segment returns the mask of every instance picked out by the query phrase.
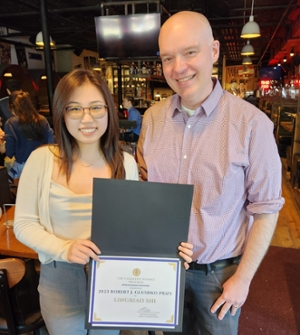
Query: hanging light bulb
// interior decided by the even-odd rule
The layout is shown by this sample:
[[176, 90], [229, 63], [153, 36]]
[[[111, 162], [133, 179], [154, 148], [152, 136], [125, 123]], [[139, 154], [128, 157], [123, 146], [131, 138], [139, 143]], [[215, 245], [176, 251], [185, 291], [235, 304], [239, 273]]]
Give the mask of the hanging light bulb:
[[279, 60], [277, 64], [279, 66], [281, 66], [281, 61]]
[[254, 20], [253, 12], [254, 0], [252, 0], [252, 3], [251, 14], [249, 18], [249, 22], [246, 23], [243, 28], [241, 34], [241, 38], [255, 38], [260, 36], [260, 30], [259, 26]]
[[251, 65], [252, 63], [252, 61], [250, 57], [247, 56], [243, 58], [242, 64], [245, 65]]
[[284, 64], [286, 62], [287, 62], [286, 54], [283, 59]]
[[254, 55], [254, 49], [252, 45], [251, 45], [249, 40], [247, 40], [247, 44], [243, 46], [245, 47], [242, 48], [241, 55], [244, 56], [249, 56]]
[[294, 51], [294, 47], [292, 47], [290, 52], [290, 56], [293, 57], [295, 55]]

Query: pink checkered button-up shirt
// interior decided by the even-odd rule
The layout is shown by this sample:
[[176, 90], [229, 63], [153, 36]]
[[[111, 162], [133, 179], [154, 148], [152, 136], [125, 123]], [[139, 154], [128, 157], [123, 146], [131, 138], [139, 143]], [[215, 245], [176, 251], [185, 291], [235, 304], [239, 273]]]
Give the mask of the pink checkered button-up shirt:
[[281, 163], [273, 134], [273, 124], [264, 113], [252, 105], [222, 89], [217, 80], [214, 89], [210, 95], [196, 111], [194, 115], [189, 117], [185, 112], [180, 110], [180, 97], [175, 95], [151, 107], [144, 115], [137, 153], [142, 179], [155, 182], [194, 184], [193, 201], [191, 211], [188, 241], [194, 245], [194, 259], [201, 263], [210, 263], [220, 259], [229, 258], [243, 253], [248, 232], [253, 221], [253, 213], [276, 213], [282, 208], [284, 200], [281, 196]]

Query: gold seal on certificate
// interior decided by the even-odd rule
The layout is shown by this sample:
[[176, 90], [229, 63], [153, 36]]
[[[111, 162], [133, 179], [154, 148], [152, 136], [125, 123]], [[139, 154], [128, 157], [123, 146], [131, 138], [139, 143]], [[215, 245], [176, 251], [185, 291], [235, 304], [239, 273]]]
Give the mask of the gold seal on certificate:
[[118, 327], [136, 327], [149, 329], [155, 327], [169, 329], [173, 329], [178, 323], [178, 311], [180, 279], [180, 260], [176, 258], [129, 257], [101, 256], [101, 262], [92, 261], [91, 276], [89, 319], [88, 322], [93, 326]]

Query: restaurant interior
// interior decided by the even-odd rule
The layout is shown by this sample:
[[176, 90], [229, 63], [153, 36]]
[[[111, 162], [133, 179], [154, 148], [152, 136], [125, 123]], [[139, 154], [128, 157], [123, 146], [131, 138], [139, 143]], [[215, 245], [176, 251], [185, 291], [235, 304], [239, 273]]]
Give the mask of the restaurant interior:
[[[174, 92], [165, 81], [158, 51], [157, 36], [160, 27], [168, 17], [177, 12], [187, 10], [203, 13], [210, 21], [215, 39], [220, 40], [220, 58], [214, 65], [212, 76], [219, 80], [223, 88], [257, 106], [274, 124], [274, 135], [282, 163], [283, 196], [285, 201], [271, 245], [285, 248], [300, 249], [300, 51], [300, 0], [169, 0], [141, 1], [55, 0], [0, 0], [0, 98], [6, 97], [5, 82], [11, 78], [21, 81], [23, 91], [28, 91], [37, 110], [52, 124], [52, 100], [55, 87], [63, 76], [76, 68], [87, 68], [99, 72], [106, 80], [114, 99], [116, 111], [120, 119], [120, 129], [135, 126], [126, 122], [126, 112], [121, 103], [125, 96], [135, 96], [135, 106], [143, 115], [150, 106], [171, 96]], [[42, 329], [41, 334], [47, 334], [39, 309], [37, 287], [39, 272], [39, 263], [37, 253], [16, 240], [12, 228], [18, 180], [8, 183], [7, 172], [8, 165], [0, 172], [0, 297], [5, 307], [13, 310], [19, 302], [19, 315], [0, 309], [0, 334], [38, 334], [38, 330]], [[126, 21], [135, 16], [145, 22], [150, 13], [155, 27], [149, 36], [141, 42], [131, 31], [118, 48], [110, 47], [114, 41], [104, 39], [102, 32], [118, 18], [124, 20], [119, 24], [128, 25]], [[122, 335], [163, 334], [155, 331], [122, 331]], [[4, 285], [10, 291], [15, 288], [13, 294], [21, 296], [20, 301], [12, 303], [10, 294], [5, 295]], [[125, 149], [135, 156], [136, 143], [123, 143]], [[18, 270], [6, 279], [1, 266]], [[256, 36], [252, 36], [248, 30], [250, 26]], [[7, 258], [14, 258], [13, 262], [5, 263]]]

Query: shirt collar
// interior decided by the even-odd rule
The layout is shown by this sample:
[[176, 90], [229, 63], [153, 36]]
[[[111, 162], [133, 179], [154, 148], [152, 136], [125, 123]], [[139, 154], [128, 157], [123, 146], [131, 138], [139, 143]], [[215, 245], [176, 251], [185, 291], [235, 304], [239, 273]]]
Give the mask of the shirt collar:
[[[203, 110], [208, 117], [213, 111], [216, 107], [220, 99], [224, 92], [220, 84], [219, 80], [213, 77], [212, 80], [214, 84], [213, 89], [209, 96], [207, 98], [196, 110], [194, 115], [198, 115]], [[181, 99], [180, 97], [177, 93], [174, 97], [173, 104], [173, 117], [174, 117], [179, 113], [184, 112], [181, 108]]]

